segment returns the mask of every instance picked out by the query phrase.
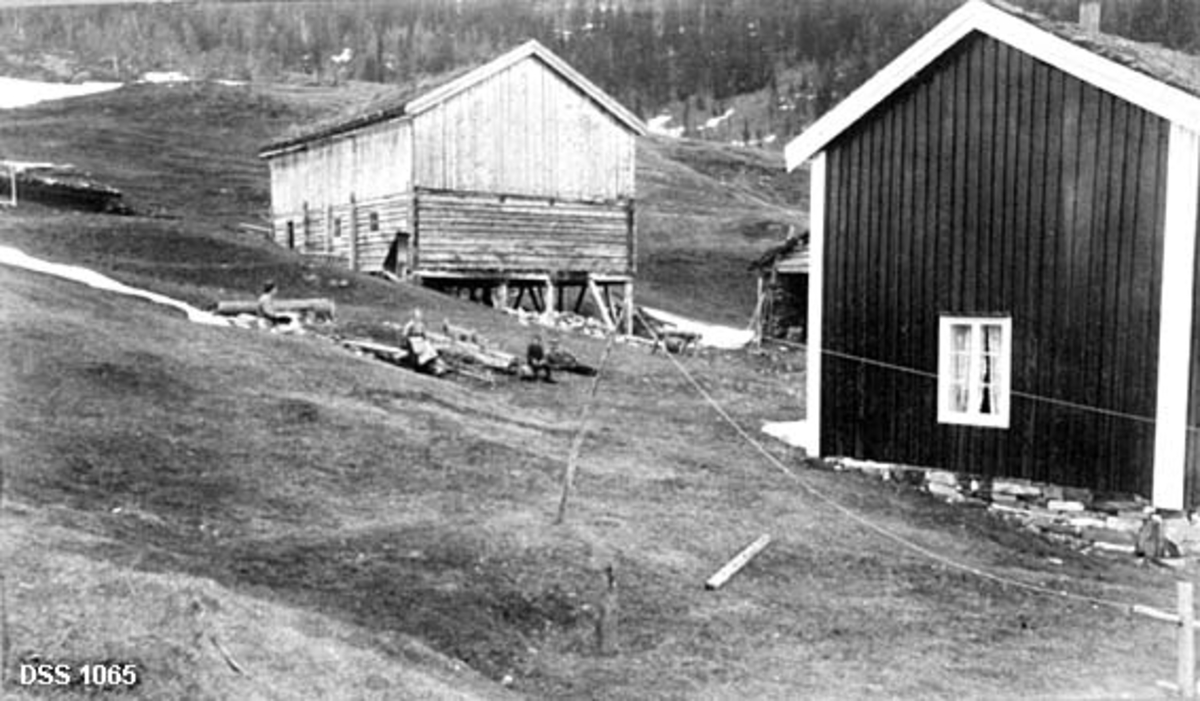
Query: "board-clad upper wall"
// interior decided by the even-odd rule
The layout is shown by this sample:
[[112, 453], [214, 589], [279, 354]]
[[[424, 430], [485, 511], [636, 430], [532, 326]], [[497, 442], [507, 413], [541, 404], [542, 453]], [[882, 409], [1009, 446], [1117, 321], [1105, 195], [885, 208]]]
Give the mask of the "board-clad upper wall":
[[375, 199], [409, 191], [411, 187], [411, 124], [401, 120], [390, 120], [312, 143], [301, 149], [270, 158], [272, 206], [276, 216], [293, 216], [307, 204], [310, 210], [319, 210], [328, 205], [348, 204], [352, 194], [357, 201]]
[[[1149, 495], [1153, 457], [1156, 390], [1168, 122], [988, 37], [973, 33], [828, 145], [823, 294], [822, 452]], [[1011, 315], [1012, 326], [1011, 411], [1008, 429], [938, 424], [937, 393], [939, 315]]]
[[591, 100], [532, 55], [414, 117], [415, 178], [418, 188], [530, 195], [565, 199], [610, 201], [634, 196], [634, 140], [631, 134]]

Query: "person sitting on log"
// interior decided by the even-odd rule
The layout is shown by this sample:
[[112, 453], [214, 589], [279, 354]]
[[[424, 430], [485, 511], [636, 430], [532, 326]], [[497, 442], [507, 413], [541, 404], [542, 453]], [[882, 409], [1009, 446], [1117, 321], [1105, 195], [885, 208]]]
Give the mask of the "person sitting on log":
[[421, 309], [417, 308], [413, 310], [411, 318], [403, 327], [404, 344], [409, 353], [415, 368], [420, 371], [438, 374], [438, 353], [426, 336], [426, 330]]
[[291, 314], [279, 311], [276, 304], [277, 284], [273, 281], [268, 281], [264, 284], [262, 293], [257, 300], [256, 309], [257, 315], [268, 328], [291, 326], [297, 322], [297, 318]]
[[561, 347], [559, 338], [552, 335], [549, 344], [549, 350], [547, 354], [547, 362], [550, 369], [589, 376], [596, 375], [596, 370], [579, 362], [575, 356]]
[[542, 341], [541, 336], [535, 334], [531, 340], [527, 348], [526, 360], [532, 373], [533, 380], [537, 380], [540, 375], [544, 375], [546, 382], [553, 383], [552, 373]]

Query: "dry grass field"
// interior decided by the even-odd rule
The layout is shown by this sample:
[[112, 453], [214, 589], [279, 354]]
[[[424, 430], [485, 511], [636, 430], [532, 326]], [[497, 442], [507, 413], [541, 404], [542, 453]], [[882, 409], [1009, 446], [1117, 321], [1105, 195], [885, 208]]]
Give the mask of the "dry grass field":
[[[85, 689], [31, 690], [14, 684], [21, 661], [127, 661], [138, 665], [141, 684], [112, 698], [178, 699], [309, 698], [846, 699], [1154, 698], [1175, 670], [1173, 630], [1118, 610], [1034, 593], [945, 567], [847, 519], [808, 490], [815, 489], [872, 522], [955, 561], [1058, 591], [1171, 608], [1176, 572], [1077, 552], [1012, 527], [981, 510], [950, 506], [903, 486], [832, 472], [775, 443], [768, 448], [802, 483], [782, 475], [715, 414], [665, 357], [617, 345], [599, 390], [567, 522], [554, 526], [560, 473], [590, 384], [566, 375], [556, 384], [432, 379], [356, 356], [315, 335], [297, 337], [190, 324], [171, 309], [0, 265], [0, 426], [7, 698], [91, 698]], [[301, 91], [150, 86], [0, 115], [0, 150], [14, 157], [75, 162], [124, 189], [147, 216], [113, 217], [30, 209], [0, 212], [0, 243], [199, 304], [251, 295], [264, 278], [278, 279], [287, 295], [335, 297], [341, 333], [386, 338], [413, 306], [471, 328], [516, 352], [531, 332], [506, 315], [431, 292], [315, 265], [232, 228], [265, 207], [266, 177], [252, 150], [266, 136], [343, 98]], [[661, 306], [702, 313], [736, 301], [750, 279], [718, 254], [749, 257], [758, 245], [730, 222], [796, 217], [793, 203], [752, 168], [760, 154], [689, 153], [651, 142], [641, 156], [644, 287]], [[766, 421], [802, 416], [803, 358], [796, 353], [702, 352], [681, 360], [726, 411], [752, 434]], [[594, 629], [607, 566], [619, 582], [618, 653], [597, 654]], [[775, 541], [721, 591], [705, 591], [703, 580], [762, 532]], [[601, 342], [568, 335], [563, 343], [586, 363], [599, 360]]]

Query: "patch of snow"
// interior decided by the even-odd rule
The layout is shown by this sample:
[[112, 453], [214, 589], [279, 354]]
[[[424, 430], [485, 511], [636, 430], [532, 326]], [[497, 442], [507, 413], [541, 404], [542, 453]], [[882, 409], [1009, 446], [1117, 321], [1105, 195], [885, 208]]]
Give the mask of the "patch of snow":
[[6, 170], [11, 170], [19, 173], [31, 169], [70, 169], [74, 166], [66, 164], [58, 164], [46, 162], [34, 162], [10, 160], [2, 160], [0, 163]]
[[697, 321], [661, 310], [643, 307], [643, 311], [652, 318], [669, 325], [680, 331], [699, 334], [699, 344], [707, 346], [724, 349], [735, 349], [743, 347], [753, 339], [754, 331], [716, 325]]
[[345, 64], [350, 62], [353, 57], [353, 50], [349, 47], [345, 47], [341, 53], [336, 56], [331, 57], [330, 61], [337, 64]]
[[650, 119], [647, 123], [648, 130], [652, 133], [677, 138], [681, 137], [684, 131], [684, 127], [667, 127], [673, 118], [671, 114], [663, 114]]
[[705, 130], [717, 128], [725, 121], [734, 115], [735, 111], [732, 107], [729, 108], [721, 115], [708, 119], [701, 128]]
[[90, 81], [78, 84], [62, 83], [55, 83], [0, 77], [0, 109], [22, 107], [46, 101], [56, 100], [109, 91], [121, 87], [122, 83]]
[[786, 422], [769, 422], [764, 424], [762, 430], [766, 434], [794, 447], [807, 448], [810, 431], [809, 423], [804, 420]]
[[94, 288], [140, 298], [183, 311], [189, 320], [196, 323], [218, 326], [231, 326], [231, 320], [202, 310], [175, 299], [156, 293], [128, 286], [113, 279], [86, 268], [50, 262], [30, 256], [15, 248], [0, 245], [0, 263], [50, 275], [84, 284]]
[[770, 144], [774, 143], [777, 139], [777, 135], [771, 134], [763, 138], [762, 141], [763, 144]]
[[189, 82], [190, 78], [186, 75], [178, 71], [152, 71], [144, 74], [141, 78], [141, 82], [158, 84], [165, 83], [172, 83]]
[[219, 79], [214, 81], [216, 83], [224, 86], [237, 87], [243, 86], [247, 85], [247, 81], [229, 80], [223, 79]]

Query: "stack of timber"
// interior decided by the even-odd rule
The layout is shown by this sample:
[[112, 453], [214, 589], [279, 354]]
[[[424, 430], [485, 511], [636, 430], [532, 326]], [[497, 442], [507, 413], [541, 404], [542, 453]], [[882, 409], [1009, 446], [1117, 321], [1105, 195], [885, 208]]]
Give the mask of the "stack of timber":
[[134, 211], [122, 201], [123, 192], [105, 184], [67, 164], [33, 163], [10, 161], [0, 161], [0, 172], [4, 172], [4, 177], [0, 177], [0, 197], [17, 200], [18, 205], [23, 201], [32, 201], [52, 206], [116, 214], [130, 214]]
[[479, 365], [494, 371], [506, 374], [515, 374], [520, 366], [520, 361], [517, 356], [497, 349], [489, 348], [479, 343], [432, 332], [427, 332], [426, 337], [439, 352], [448, 358], [471, 364]]

